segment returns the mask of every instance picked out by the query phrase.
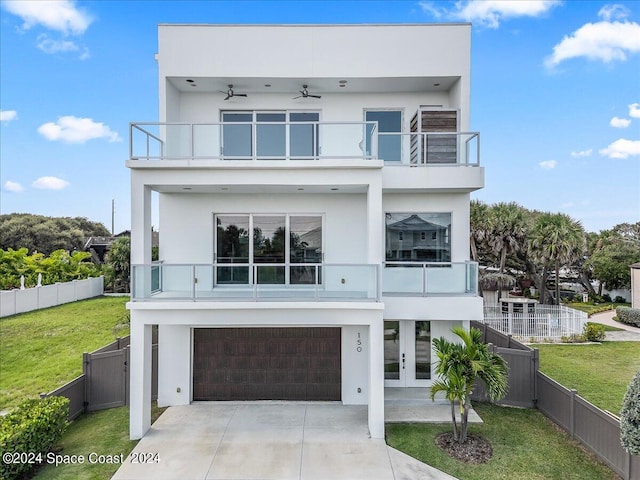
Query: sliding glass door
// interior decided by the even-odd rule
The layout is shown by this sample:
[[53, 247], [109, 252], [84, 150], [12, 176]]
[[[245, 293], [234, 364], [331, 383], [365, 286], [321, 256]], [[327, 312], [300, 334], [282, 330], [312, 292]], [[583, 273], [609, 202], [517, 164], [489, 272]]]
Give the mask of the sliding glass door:
[[323, 227], [322, 215], [280, 214], [215, 214], [215, 231], [214, 254], [216, 285], [288, 284], [295, 285], [310, 285], [322, 283], [321, 265], [322, 261]]
[[241, 112], [227, 111], [221, 113], [222, 127], [222, 158], [242, 160], [250, 159], [267, 160], [300, 159], [310, 159], [317, 158], [319, 154], [319, 112], [279, 111], [247, 111]]

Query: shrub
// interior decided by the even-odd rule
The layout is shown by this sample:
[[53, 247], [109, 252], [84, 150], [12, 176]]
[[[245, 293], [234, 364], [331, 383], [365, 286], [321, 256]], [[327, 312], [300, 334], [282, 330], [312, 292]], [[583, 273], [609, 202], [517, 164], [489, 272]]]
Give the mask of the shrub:
[[605, 326], [600, 324], [589, 322], [584, 327], [583, 335], [587, 341], [592, 342], [599, 342], [605, 339]]
[[607, 293], [603, 295], [602, 294], [602, 299], [604, 302], [611, 303], [612, 301], [611, 296]]
[[638, 327], [640, 327], [640, 309], [623, 306], [616, 307], [616, 315], [619, 321], [623, 323]]
[[5, 416], [0, 418], [0, 459], [5, 453], [18, 454], [29, 454], [34, 456], [24, 461], [7, 463], [3, 460], [0, 464], [0, 478], [9, 480], [19, 478], [34, 466], [44, 462], [44, 458], [54, 444], [60, 439], [68, 424], [69, 400], [64, 397], [50, 397], [43, 399], [30, 399], [23, 402], [14, 410]]
[[627, 303], [626, 299], [623, 297], [618, 295], [618, 296], [615, 297], [614, 302], [615, 303]]
[[640, 455], [640, 370], [638, 370], [629, 385], [624, 398], [620, 413], [621, 439], [622, 446], [631, 454]]
[[564, 343], [581, 343], [585, 342], [585, 338], [584, 335], [575, 333], [568, 336], [562, 336], [561, 338], [561, 342]]

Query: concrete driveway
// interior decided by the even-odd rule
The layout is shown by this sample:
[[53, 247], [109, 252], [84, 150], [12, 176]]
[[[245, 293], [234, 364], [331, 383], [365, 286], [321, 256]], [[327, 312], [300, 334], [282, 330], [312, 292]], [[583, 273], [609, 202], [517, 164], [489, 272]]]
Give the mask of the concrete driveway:
[[345, 406], [335, 403], [222, 403], [208, 402], [168, 408], [155, 423], [114, 476], [115, 480], [167, 479], [196, 480], [212, 479], [223, 480], [308, 480], [349, 479], [384, 480], [450, 480], [454, 478], [386, 446], [385, 441], [368, 438], [367, 406]]

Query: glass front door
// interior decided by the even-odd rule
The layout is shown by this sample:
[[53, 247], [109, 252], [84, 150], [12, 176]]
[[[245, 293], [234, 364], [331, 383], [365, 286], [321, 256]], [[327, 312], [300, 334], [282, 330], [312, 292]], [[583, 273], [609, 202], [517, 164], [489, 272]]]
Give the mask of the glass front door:
[[396, 387], [426, 387], [431, 379], [431, 334], [429, 321], [384, 321], [384, 356], [385, 386]]

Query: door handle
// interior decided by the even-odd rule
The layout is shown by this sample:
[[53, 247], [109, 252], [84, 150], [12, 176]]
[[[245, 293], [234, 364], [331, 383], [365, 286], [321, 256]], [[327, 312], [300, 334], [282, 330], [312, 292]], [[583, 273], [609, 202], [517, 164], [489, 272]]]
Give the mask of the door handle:
[[405, 353], [402, 353], [402, 369], [405, 369]]

